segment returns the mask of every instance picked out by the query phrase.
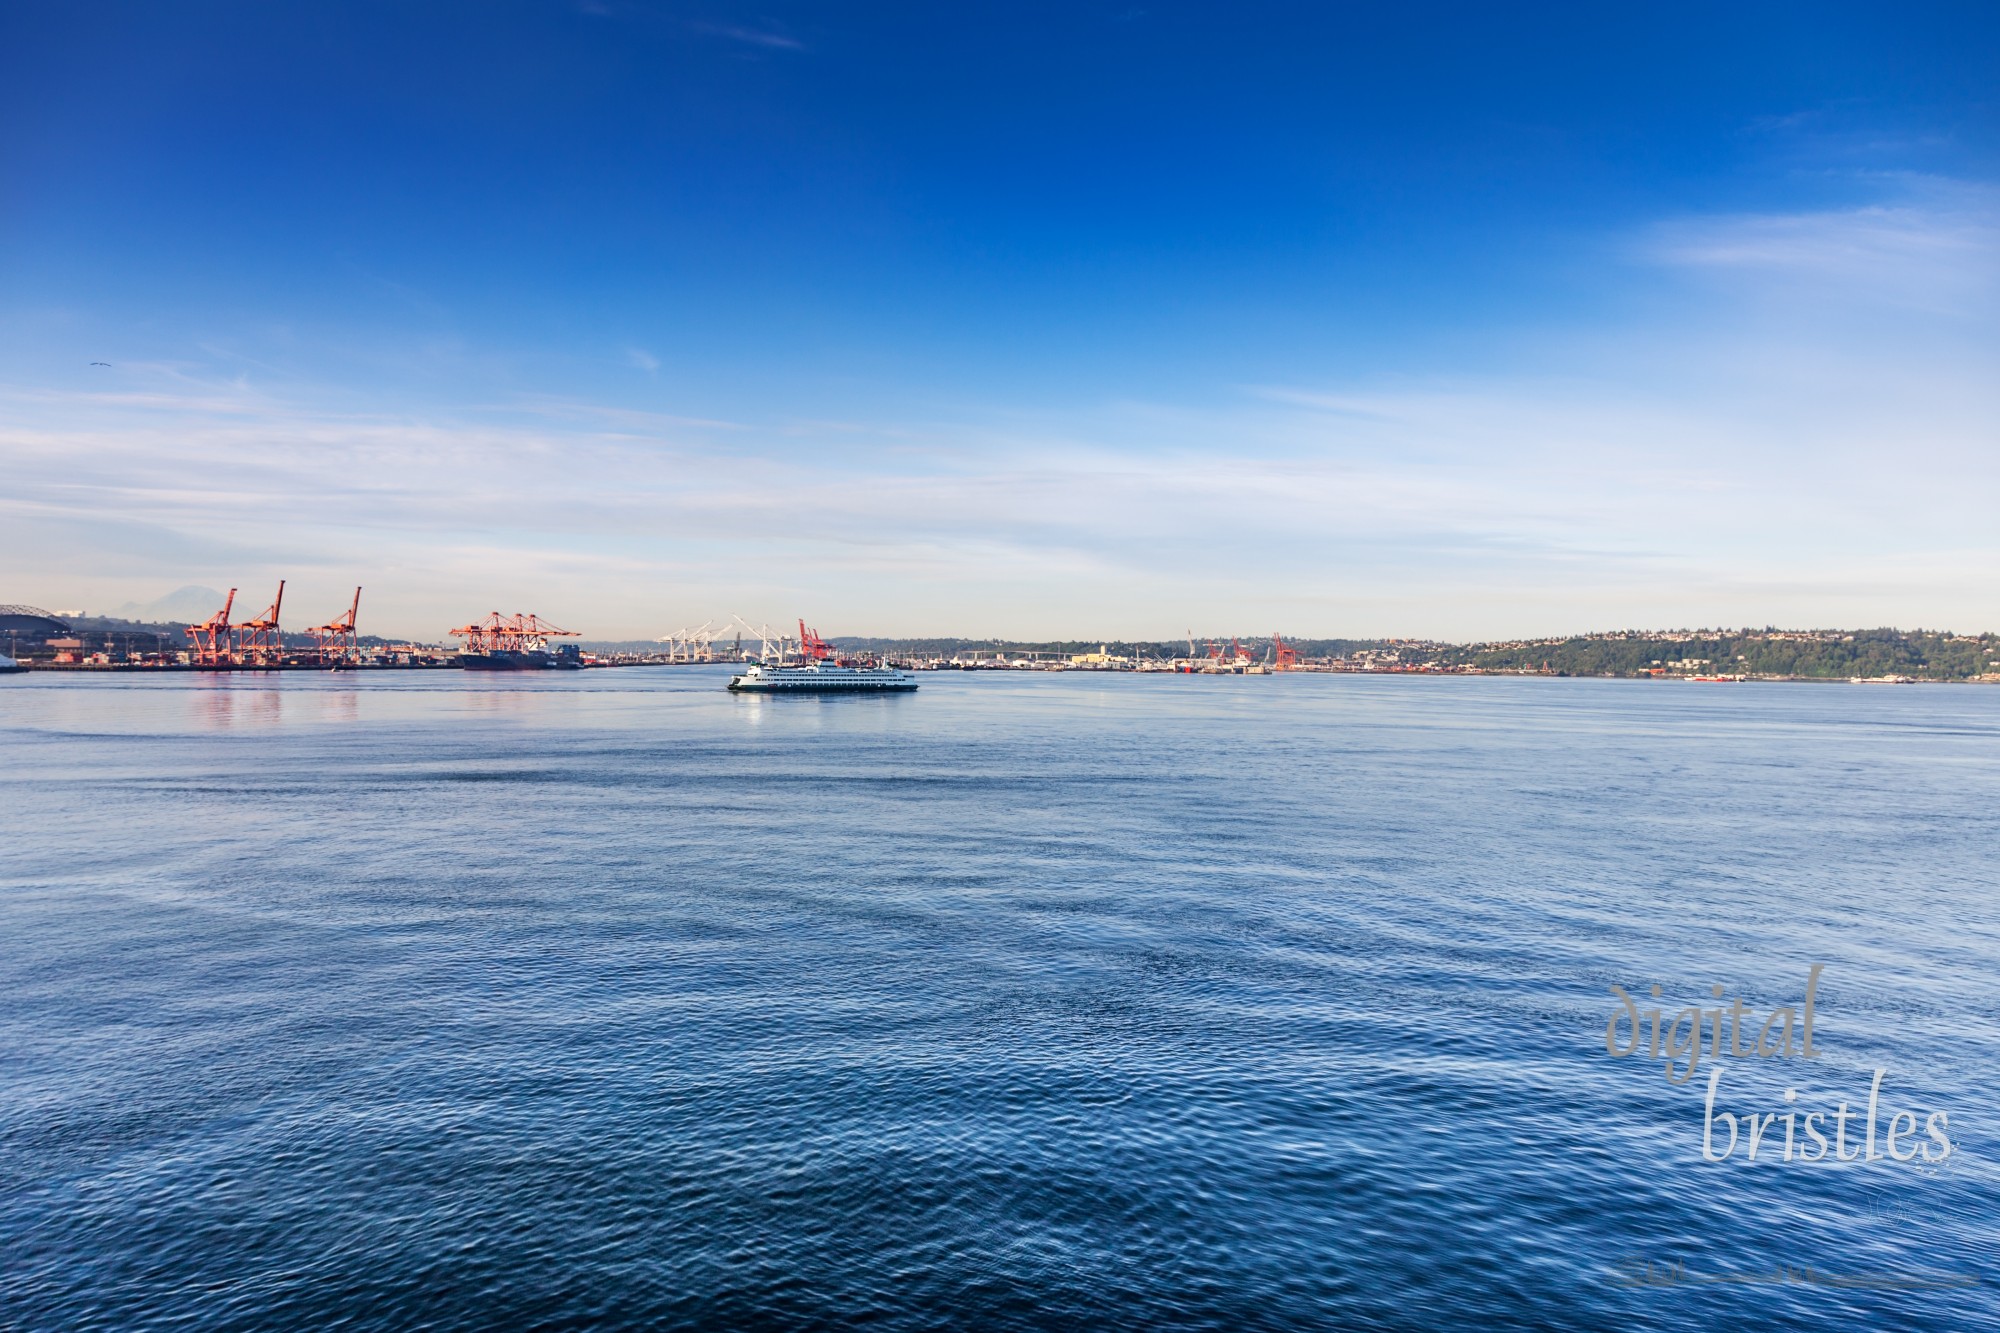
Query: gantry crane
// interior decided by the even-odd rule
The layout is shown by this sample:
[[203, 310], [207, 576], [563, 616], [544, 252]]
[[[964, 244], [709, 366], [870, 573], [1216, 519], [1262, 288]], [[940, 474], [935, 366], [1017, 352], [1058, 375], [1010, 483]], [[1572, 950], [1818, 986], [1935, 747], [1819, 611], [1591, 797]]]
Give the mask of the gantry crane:
[[235, 638], [234, 627], [229, 619], [237, 589], [231, 588], [222, 609], [200, 624], [188, 626], [185, 631], [193, 642], [192, 657], [197, 666], [218, 667], [233, 665], [235, 660]]
[[835, 650], [833, 646], [818, 635], [816, 630], [808, 629], [800, 618], [799, 623], [799, 638], [801, 655], [804, 660], [819, 661], [835, 657]]
[[712, 644], [717, 632], [711, 619], [696, 627], [682, 629], [656, 639], [655, 642], [668, 645], [667, 659], [671, 662], [707, 662], [713, 660]]
[[[788, 638], [780, 633], [775, 635], [768, 624], [760, 626], [752, 625], [739, 614], [732, 613], [731, 619], [741, 630], [755, 636], [759, 639], [758, 660], [769, 664], [782, 663], [786, 657]], [[740, 648], [741, 638], [740, 632], [738, 642]]]
[[237, 624], [236, 660], [240, 665], [274, 665], [283, 659], [283, 646], [279, 620], [285, 581], [281, 579], [273, 603], [261, 615]]
[[315, 638], [315, 658], [321, 665], [330, 666], [357, 663], [359, 658], [356, 624], [359, 599], [362, 589], [357, 586], [350, 608], [341, 616], [324, 625], [312, 627], [306, 631]]
[[531, 613], [504, 616], [496, 610], [477, 622], [448, 631], [449, 636], [464, 639], [464, 652], [480, 654], [538, 652], [547, 649], [547, 639], [554, 637], [580, 637], [580, 632], [564, 630], [540, 619]]

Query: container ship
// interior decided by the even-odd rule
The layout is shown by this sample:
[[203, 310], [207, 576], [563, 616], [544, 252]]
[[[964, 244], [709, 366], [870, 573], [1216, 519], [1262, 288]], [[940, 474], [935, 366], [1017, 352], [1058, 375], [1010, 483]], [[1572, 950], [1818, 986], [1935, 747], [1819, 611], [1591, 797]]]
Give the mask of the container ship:
[[462, 651], [456, 657], [457, 664], [463, 670], [516, 671], [556, 669], [580, 669], [583, 664], [580, 650], [574, 645], [558, 645], [547, 649], [497, 650], [477, 653]]
[[449, 631], [449, 635], [465, 641], [456, 658], [457, 665], [464, 670], [517, 671], [582, 668], [583, 660], [577, 644], [551, 643], [552, 639], [578, 637], [577, 632], [560, 629], [530, 613], [507, 616], [495, 611], [482, 620]]

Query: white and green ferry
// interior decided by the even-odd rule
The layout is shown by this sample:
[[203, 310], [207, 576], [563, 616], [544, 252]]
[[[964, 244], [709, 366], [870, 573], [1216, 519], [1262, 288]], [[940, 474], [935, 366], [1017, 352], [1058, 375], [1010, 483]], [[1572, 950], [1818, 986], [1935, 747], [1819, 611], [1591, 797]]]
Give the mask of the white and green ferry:
[[742, 673], [732, 677], [728, 687], [731, 691], [772, 694], [802, 692], [833, 693], [897, 691], [915, 690], [919, 685], [914, 674], [893, 667], [840, 665], [814, 660], [799, 664], [752, 664]]

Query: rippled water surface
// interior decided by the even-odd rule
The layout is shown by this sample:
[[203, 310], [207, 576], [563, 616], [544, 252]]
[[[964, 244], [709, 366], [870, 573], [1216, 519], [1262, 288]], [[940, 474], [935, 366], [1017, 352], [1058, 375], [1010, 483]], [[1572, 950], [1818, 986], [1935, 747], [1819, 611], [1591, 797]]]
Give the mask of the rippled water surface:
[[[444, 673], [150, 679], [40, 675], [0, 681], [0, 1326], [35, 1329], [751, 1327], [993, 1328], [2000, 1328], [2000, 1186], [1992, 1105], [2000, 1075], [2000, 689], [1296, 676], [1228, 679], [935, 673], [904, 698], [732, 698], [712, 669], [658, 669], [490, 679]], [[1818, 963], [1814, 1060], [1704, 1055], [1687, 1084], [1604, 1048], [1615, 984], [1646, 1006], [1797, 1005]], [[1863, 1106], [1879, 1066], [1882, 1109], [1947, 1112], [1945, 1161], [1783, 1162], [1781, 1113]], [[1722, 1110], [1779, 1114], [1756, 1161], [1700, 1159], [1710, 1069]]]

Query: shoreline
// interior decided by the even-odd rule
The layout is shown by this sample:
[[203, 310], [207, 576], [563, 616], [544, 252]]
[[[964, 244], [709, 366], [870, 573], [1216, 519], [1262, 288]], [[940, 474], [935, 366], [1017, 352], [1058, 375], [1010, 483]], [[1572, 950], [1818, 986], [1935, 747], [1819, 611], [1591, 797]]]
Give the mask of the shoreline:
[[[1194, 671], [1061, 665], [1009, 666], [935, 665], [900, 662], [900, 669], [926, 673], [1041, 675], [1242, 677], [1313, 676], [1425, 678], [1499, 678], [1545, 680], [1608, 680], [1715, 685], [1760, 684], [1891, 685], [2000, 685], [2000, 675], [1955, 678], [1744, 675], [1717, 678], [1683, 675], [1517, 671], [1486, 669], [1435, 670], [1417, 669], [1344, 669], [1310, 666], [1281, 671]], [[324, 675], [460, 672], [469, 670], [454, 662], [374, 664], [338, 669], [311, 664], [216, 667], [186, 664], [66, 663], [19, 661], [19, 668], [5, 675], [177, 676]], [[719, 661], [604, 661], [588, 663], [576, 670], [709, 667], [736, 668], [745, 664]], [[475, 671], [481, 677], [567, 675], [568, 670]]]

